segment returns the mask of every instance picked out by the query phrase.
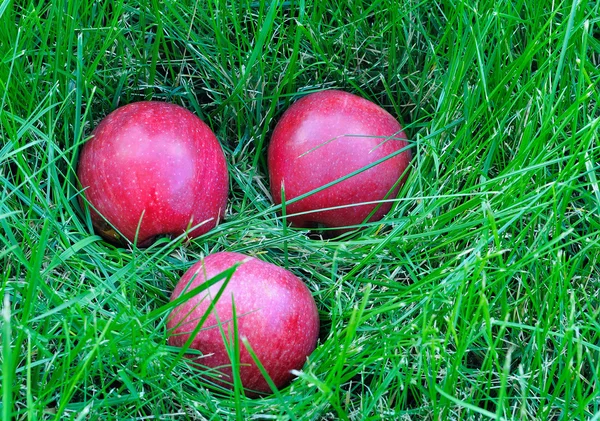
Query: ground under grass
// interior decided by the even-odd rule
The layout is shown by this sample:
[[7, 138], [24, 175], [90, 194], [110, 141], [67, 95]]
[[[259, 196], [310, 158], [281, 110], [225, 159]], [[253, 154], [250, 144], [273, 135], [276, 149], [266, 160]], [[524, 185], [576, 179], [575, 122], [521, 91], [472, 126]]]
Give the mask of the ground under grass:
[[[543, 420], [600, 419], [600, 88], [600, 3], [596, 1], [486, 0], [398, 1], [169, 1], [1, 0], [0, 5], [0, 186], [1, 412], [4, 420], [73, 419], [133, 420], [152, 419], [350, 419], [536, 419]], [[113, 247], [96, 236], [78, 200], [80, 192], [75, 175], [78, 151], [100, 119], [118, 106], [147, 98], [181, 104], [203, 118], [217, 134], [228, 159], [231, 192], [225, 223], [192, 242], [164, 239], [147, 249]], [[318, 304], [322, 326], [320, 342], [297, 379], [277, 396], [254, 400], [210, 386], [165, 342], [169, 294], [182, 273], [203, 255], [224, 250], [246, 253], [288, 268], [307, 282]], [[345, 89], [378, 103], [404, 124], [414, 155], [411, 173], [388, 217], [344, 238], [333, 240], [286, 227], [269, 197], [265, 150], [277, 119], [292, 102], [306, 93], [327, 88]]]

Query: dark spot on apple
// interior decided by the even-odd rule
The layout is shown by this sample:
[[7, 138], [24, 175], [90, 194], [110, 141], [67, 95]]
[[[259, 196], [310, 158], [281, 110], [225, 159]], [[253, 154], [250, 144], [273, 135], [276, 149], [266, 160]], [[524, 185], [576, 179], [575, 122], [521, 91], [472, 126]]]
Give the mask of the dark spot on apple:
[[307, 233], [307, 237], [312, 240], [324, 240], [322, 233], [314, 231], [310, 231], [308, 232]]
[[325, 226], [314, 221], [307, 221], [303, 224], [303, 228], [309, 229], [310, 230], [307, 234], [308, 238], [312, 239], [313, 240], [322, 240], [325, 238], [322, 230]]
[[334, 228], [322, 223], [314, 221], [307, 221], [303, 224], [302, 228], [310, 230], [307, 234], [307, 238], [314, 240], [325, 240], [334, 239], [340, 237], [341, 235], [351, 231], [343, 229]]
[[123, 240], [117, 231], [109, 224], [106, 221], [102, 220], [97, 222], [96, 227], [98, 234], [108, 241], [116, 245], [122, 244]]
[[138, 247], [145, 248], [151, 245], [160, 239], [165, 238], [169, 239], [169, 240], [173, 238], [171, 234], [158, 234], [156, 235], [151, 237], [142, 242], [138, 242]]

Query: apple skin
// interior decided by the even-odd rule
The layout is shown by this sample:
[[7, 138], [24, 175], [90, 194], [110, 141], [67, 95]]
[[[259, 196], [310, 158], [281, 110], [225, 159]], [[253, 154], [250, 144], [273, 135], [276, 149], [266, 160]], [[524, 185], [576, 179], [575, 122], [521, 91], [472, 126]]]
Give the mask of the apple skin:
[[[407, 146], [406, 137], [401, 126], [393, 116], [377, 105], [361, 97], [340, 90], [327, 90], [307, 95], [296, 102], [283, 114], [274, 130], [268, 150], [268, 166], [273, 199], [276, 204], [281, 204], [281, 188], [284, 187], [286, 202], [358, 170]], [[288, 215], [312, 211], [316, 212], [287, 217], [293, 226], [309, 228], [321, 225], [336, 228], [340, 228], [363, 223], [377, 204], [358, 205], [325, 211], [318, 211], [320, 209], [382, 200], [403, 175], [411, 159], [410, 149], [350, 178], [296, 202], [286, 205], [286, 211]], [[391, 202], [382, 204], [369, 221], [379, 221], [391, 208]], [[404, 178], [387, 198], [395, 198]], [[338, 232], [347, 231], [341, 228]]]
[[96, 231], [106, 239], [114, 243], [126, 244], [125, 240], [102, 218], [101, 213], [128, 240], [133, 242], [141, 219], [137, 241], [139, 247], [149, 246], [156, 237], [163, 235], [179, 236], [192, 226], [205, 222], [197, 228], [187, 233], [190, 238], [198, 237], [213, 228], [224, 215], [228, 193], [228, 175], [225, 157], [217, 138], [206, 124], [191, 112], [175, 104], [153, 101], [144, 101], [122, 106], [105, 117], [92, 133], [93, 137], [83, 145], [77, 172], [85, 197], [90, 203], [91, 218]]
[[[240, 263], [204, 324], [192, 341], [191, 347], [201, 351], [204, 355], [195, 359], [196, 363], [213, 368], [219, 367], [223, 382], [216, 382], [231, 389], [233, 380], [230, 359], [223, 342], [223, 336], [217, 324], [219, 319], [227, 336], [233, 335], [232, 310], [232, 295], [236, 311], [241, 365], [240, 376], [242, 384], [248, 391], [248, 396], [273, 393], [240, 338], [246, 337], [250, 345], [278, 389], [288, 384], [293, 377], [289, 370], [301, 369], [310, 353], [315, 349], [320, 325], [316, 304], [307, 286], [292, 273], [276, 265], [238, 253], [220, 252], [208, 256], [191, 267], [176, 285], [171, 297], [171, 302], [185, 291], [189, 291], [207, 280]], [[224, 282], [219, 282], [174, 308], [168, 318], [169, 342], [171, 346], [182, 347], [188, 339]]]

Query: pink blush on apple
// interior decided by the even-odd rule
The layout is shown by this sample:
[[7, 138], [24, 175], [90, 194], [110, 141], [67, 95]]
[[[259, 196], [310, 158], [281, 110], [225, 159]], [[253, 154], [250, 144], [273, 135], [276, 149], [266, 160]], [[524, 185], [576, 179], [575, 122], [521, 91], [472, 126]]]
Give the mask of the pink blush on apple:
[[[286, 202], [318, 188], [383, 159], [383, 161], [369, 169], [303, 199], [287, 205], [286, 211], [292, 224], [299, 227], [310, 227], [317, 224], [338, 228], [361, 224], [384, 198], [394, 199], [405, 176], [411, 157], [409, 149], [401, 152], [408, 144], [401, 126], [394, 117], [380, 107], [365, 99], [343, 91], [330, 90], [307, 95], [291, 106], [283, 115], [274, 130], [269, 148], [268, 163], [273, 199], [276, 204], [281, 204], [281, 187], [285, 187]], [[378, 221], [391, 209], [391, 202], [384, 202], [369, 220]], [[321, 209], [340, 207], [332, 210]]]
[[77, 172], [87, 200], [90, 204], [91, 219], [97, 232], [110, 241], [120, 243], [137, 240], [139, 246], [149, 246], [158, 235], [178, 236], [193, 226], [202, 223], [199, 227], [188, 232], [190, 238], [196, 237], [212, 229], [224, 215], [228, 192], [228, 178], [226, 161], [220, 144], [208, 126], [188, 110], [173, 104], [158, 102], [138, 102], [121, 107], [105, 118], [94, 131], [91, 139], [83, 146]]
[[[221, 376], [216, 382], [226, 387], [231, 387], [232, 379], [231, 359], [223, 342], [223, 332], [231, 339], [232, 330], [233, 302], [236, 308], [240, 354], [240, 377], [243, 385], [251, 395], [271, 393], [271, 389], [241, 339], [245, 337], [277, 388], [285, 387], [293, 378], [291, 371], [301, 369], [310, 353], [315, 349], [319, 331], [319, 316], [313, 297], [304, 283], [289, 271], [267, 262], [238, 253], [223, 252], [210, 255], [191, 267], [180, 280], [172, 293], [171, 300], [175, 300], [183, 293], [199, 286], [205, 281], [240, 263], [202, 327], [192, 339], [191, 347], [202, 352], [203, 356], [194, 358], [198, 364], [217, 369]], [[167, 325], [170, 345], [180, 347], [185, 344], [222, 286], [223, 280], [171, 310]]]

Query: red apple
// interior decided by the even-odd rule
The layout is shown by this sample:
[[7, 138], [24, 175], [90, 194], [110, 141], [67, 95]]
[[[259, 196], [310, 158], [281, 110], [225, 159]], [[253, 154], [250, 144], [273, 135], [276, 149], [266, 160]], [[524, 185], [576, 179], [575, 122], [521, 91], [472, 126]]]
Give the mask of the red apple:
[[[305, 284], [289, 271], [270, 263], [238, 253], [221, 252], [208, 256], [191, 267], [178, 282], [171, 296], [172, 300], [239, 263], [218, 301], [203, 325], [191, 342], [191, 347], [201, 351], [203, 356], [196, 358], [196, 362], [207, 367], [217, 368], [222, 376], [218, 383], [230, 387], [233, 381], [230, 357], [225, 348], [221, 328], [229, 341], [233, 333], [232, 300], [235, 305], [240, 353], [240, 376], [243, 387], [255, 393], [272, 393], [270, 388], [241, 339], [245, 337], [276, 386], [280, 388], [289, 383], [294, 376], [289, 372], [294, 369], [301, 369], [309, 355], [315, 348], [319, 331], [319, 319], [315, 301]], [[224, 281], [219, 282], [174, 308], [168, 319], [169, 345], [180, 347], [184, 345], [209, 307]]]
[[[268, 165], [273, 199], [277, 205], [281, 203], [281, 189], [284, 188], [286, 202], [338, 179], [401, 150], [407, 146], [406, 138], [401, 126], [395, 118], [379, 106], [361, 97], [338, 90], [328, 90], [307, 95], [292, 105], [282, 116], [275, 128], [268, 151]], [[406, 150], [365, 171], [298, 201], [286, 205], [287, 215], [302, 213], [288, 218], [296, 227], [313, 227], [321, 225], [339, 228], [361, 224], [376, 207], [377, 203], [357, 205], [361, 203], [381, 201], [385, 198], [394, 199], [403, 181], [403, 176], [411, 158], [410, 150]], [[390, 201], [382, 203], [369, 221], [378, 221], [392, 208]], [[319, 210], [332, 207], [341, 207], [333, 210]]]
[[137, 102], [119, 108], [103, 119], [92, 134], [92, 138], [83, 146], [78, 167], [78, 176], [90, 207], [92, 223], [100, 235], [114, 242], [124, 242], [120, 235], [112, 228], [111, 223], [123, 237], [133, 242], [137, 234], [138, 246], [149, 246], [156, 237], [163, 235], [179, 236], [191, 227], [199, 226], [188, 232], [190, 238], [196, 237], [212, 229], [224, 215], [228, 192], [228, 177], [226, 161], [220, 145], [214, 134], [206, 124], [191, 112], [177, 105], [161, 102]]

